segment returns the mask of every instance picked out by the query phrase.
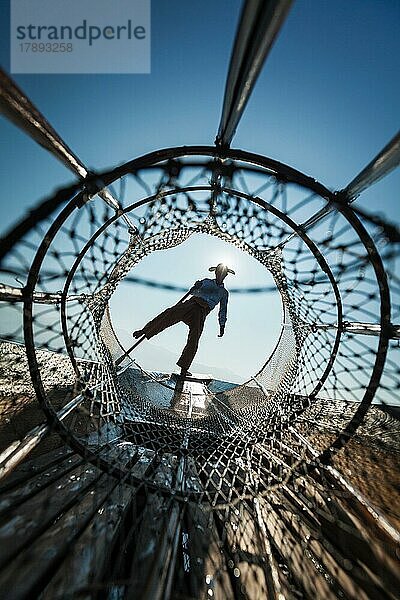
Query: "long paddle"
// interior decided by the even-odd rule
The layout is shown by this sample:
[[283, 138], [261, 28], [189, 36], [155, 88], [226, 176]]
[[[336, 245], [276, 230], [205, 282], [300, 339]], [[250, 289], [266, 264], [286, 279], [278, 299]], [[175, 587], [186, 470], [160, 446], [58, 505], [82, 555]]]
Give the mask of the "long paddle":
[[[138, 340], [122, 355], [115, 361], [115, 365], [117, 366], [122, 363], [122, 362], [139, 344], [143, 342], [146, 337], [144, 334], [139, 340]], [[194, 289], [192, 287], [191, 290], [186, 293], [176, 304], [182, 303], [191, 293]]]

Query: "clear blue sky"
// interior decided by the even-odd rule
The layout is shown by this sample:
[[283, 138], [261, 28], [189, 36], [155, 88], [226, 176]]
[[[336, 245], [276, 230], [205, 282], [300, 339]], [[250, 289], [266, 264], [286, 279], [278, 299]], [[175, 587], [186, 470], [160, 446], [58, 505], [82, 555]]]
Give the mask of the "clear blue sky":
[[[331, 188], [339, 189], [345, 186], [389, 140], [399, 128], [400, 84], [400, 1], [394, 0], [296, 0], [261, 74], [232, 145], [273, 157], [309, 174]], [[152, 0], [152, 66], [150, 75], [19, 75], [14, 78], [88, 167], [100, 169], [117, 164], [157, 148], [185, 144], [213, 144], [220, 115], [227, 68], [241, 3], [235, 0], [206, 0], [176, 1]], [[52, 157], [4, 119], [0, 119], [2, 181], [1, 224], [5, 229], [54, 188], [72, 181], [72, 175]], [[257, 327], [257, 314], [270, 315], [273, 323], [280, 321], [279, 299], [265, 296], [254, 300], [251, 310], [245, 310], [242, 299], [232, 298], [231, 333], [223, 340], [213, 340], [217, 325], [206, 337], [199, 358], [207, 364], [229, 364], [238, 375], [249, 374], [274, 343], [279, 326], [265, 322], [254, 348], [250, 349], [251, 327]], [[398, 170], [360, 197], [359, 204], [395, 220], [399, 219], [398, 193], [400, 177]], [[194, 242], [193, 257], [189, 265], [180, 259], [178, 250], [173, 260], [181, 266], [166, 279], [183, 285], [203, 275], [204, 242]], [[176, 299], [174, 295], [124, 286], [115, 298], [116, 305], [127, 304], [126, 298], [134, 292], [137, 304], [157, 310]], [[245, 261], [235, 281], [236, 286], [270, 282], [267, 275]], [[0, 62], [8, 71], [8, 0], [1, 0], [1, 31]], [[167, 257], [152, 257], [140, 269], [150, 277], [163, 278]], [[242, 319], [241, 330], [249, 332], [243, 342], [249, 345], [248, 352], [237, 351], [237, 319]], [[130, 330], [131, 313], [115, 310], [118, 328]], [[182, 343], [183, 332], [178, 333], [178, 342], [173, 335], [160, 341], [164, 347], [177, 353], [174, 345]], [[136, 313], [135, 328], [146, 315], [144, 310]], [[213, 248], [217, 262], [220, 248]]]

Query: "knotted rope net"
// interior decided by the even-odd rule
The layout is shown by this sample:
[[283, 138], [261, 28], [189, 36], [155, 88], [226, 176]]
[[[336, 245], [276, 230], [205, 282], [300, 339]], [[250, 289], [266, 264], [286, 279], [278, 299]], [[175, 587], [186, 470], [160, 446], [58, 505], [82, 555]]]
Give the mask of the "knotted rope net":
[[[399, 339], [399, 281], [394, 272], [399, 240], [393, 227], [378, 219], [358, 214], [342, 194], [334, 193], [312, 179], [271, 159], [231, 149], [223, 157], [212, 148], [184, 148], [156, 152], [57, 192], [5, 238], [2, 253], [1, 318], [6, 330], [1, 336], [3, 461], [35, 437], [25, 421], [28, 410], [33, 424], [42, 410], [47, 418], [39, 437], [53, 432], [88, 465], [124, 486], [122, 506], [133, 491], [154, 495], [167, 505], [171, 532], [167, 544], [173, 549], [177, 523], [181, 523], [176, 585], [187, 592], [185, 576], [190, 576], [193, 597], [205, 576], [209, 597], [219, 589], [256, 590], [252, 597], [269, 589], [294, 591], [299, 582], [302, 561], [295, 552], [304, 525], [294, 515], [307, 513], [310, 527], [314, 508], [349, 526], [343, 501], [336, 498], [334, 510], [329, 496], [339, 485], [331, 465], [353, 471], [353, 481], [364, 481], [369, 467], [359, 456], [356, 441], [365, 440], [387, 475], [378, 504], [390, 515], [380, 516], [382, 529], [390, 529], [400, 516], [389, 500], [393, 486], [391, 470], [399, 451], [397, 420], [380, 409], [393, 404], [400, 379]], [[110, 302], [119, 285], [135, 273], [135, 267], [153, 252], [167, 251], [198, 235], [212, 236], [241, 250], [271, 273], [282, 303], [282, 327], [272, 354], [259, 358], [263, 366], [244, 383], [222, 387], [218, 382], [195, 386], [173, 380], [170, 374], [144, 368], [126, 352], [115, 331]], [[341, 582], [318, 540], [306, 550], [316, 572], [300, 584], [311, 594], [313, 580], [318, 580], [319, 591], [348, 589], [347, 574]], [[111, 206], [97, 193], [107, 185], [122, 208]], [[115, 581], [127, 567], [120, 564], [103, 578]], [[32, 385], [38, 401], [33, 412], [26, 399], [32, 396]], [[199, 550], [194, 544], [200, 526], [204, 529]], [[248, 559], [263, 554], [265, 563]], [[332, 553], [342, 568], [343, 559]]]

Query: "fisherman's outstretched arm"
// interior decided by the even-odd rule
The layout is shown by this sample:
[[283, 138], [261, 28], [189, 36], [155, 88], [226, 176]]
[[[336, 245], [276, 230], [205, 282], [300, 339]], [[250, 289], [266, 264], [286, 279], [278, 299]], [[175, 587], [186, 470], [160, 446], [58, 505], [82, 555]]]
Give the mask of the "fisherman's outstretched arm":
[[202, 280], [197, 280], [189, 290], [189, 294], [190, 293], [196, 289], [198, 289], [202, 284]]
[[225, 326], [227, 318], [228, 293], [220, 300], [220, 305], [218, 317], [220, 329], [220, 333], [219, 333], [218, 337], [222, 337], [224, 334], [225, 330]]

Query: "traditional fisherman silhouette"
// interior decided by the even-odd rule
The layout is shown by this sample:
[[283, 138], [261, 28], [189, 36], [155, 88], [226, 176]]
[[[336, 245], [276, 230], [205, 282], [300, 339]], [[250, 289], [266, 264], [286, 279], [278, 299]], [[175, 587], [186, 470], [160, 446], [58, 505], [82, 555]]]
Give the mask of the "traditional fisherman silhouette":
[[[223, 337], [227, 318], [227, 309], [229, 293], [223, 282], [228, 274], [236, 273], [221, 262], [215, 267], [210, 267], [208, 271], [215, 272], [215, 279], [206, 278], [196, 281], [192, 287], [178, 303], [162, 312], [150, 321], [141, 329], [134, 331], [132, 335], [135, 339], [140, 338], [117, 362], [118, 363], [138, 345], [145, 339], [150, 339], [164, 330], [180, 322], [184, 322], [189, 328], [187, 342], [177, 363], [181, 370], [180, 374], [181, 378], [193, 376], [189, 370], [197, 351], [206, 318], [215, 307], [219, 304], [219, 333], [218, 337]], [[190, 296], [190, 300], [185, 300]]]

